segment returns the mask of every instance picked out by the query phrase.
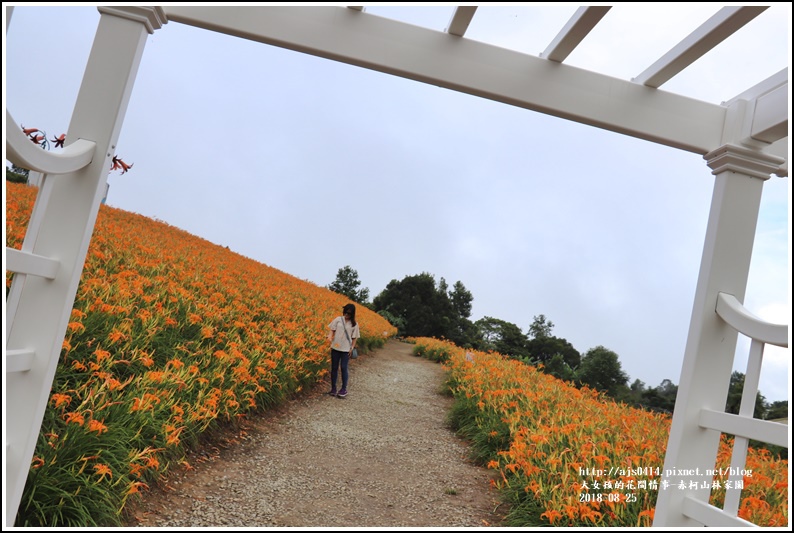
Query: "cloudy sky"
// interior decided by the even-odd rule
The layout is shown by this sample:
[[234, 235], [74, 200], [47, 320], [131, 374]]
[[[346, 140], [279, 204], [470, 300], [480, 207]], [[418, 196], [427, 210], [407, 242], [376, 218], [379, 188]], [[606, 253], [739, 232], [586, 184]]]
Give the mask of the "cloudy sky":
[[[118, 155], [135, 166], [127, 175], [110, 174], [109, 205], [160, 220], [317, 285], [331, 284], [341, 266], [351, 265], [374, 297], [392, 280], [427, 272], [452, 284], [460, 280], [474, 295], [472, 320], [488, 316], [512, 322], [524, 330], [541, 313], [554, 323], [553, 334], [567, 339], [582, 353], [601, 344], [617, 353], [628, 376], [655, 387], [664, 379], [679, 382], [714, 179], [701, 156], [429, 85], [171, 22], [149, 36], [119, 141]], [[99, 18], [96, 7], [84, 5], [16, 7], [4, 43], [4, 98], [16, 122], [47, 131], [50, 139], [66, 131]], [[637, 75], [714, 13], [720, 4], [620, 4], [613, 8], [565, 63], [627, 80]], [[775, 4], [735, 35], [664, 86], [664, 90], [719, 104], [791, 65], [791, 4]], [[782, 325], [790, 323], [790, 179], [773, 178], [766, 183], [745, 305], [757, 315]], [[496, 6], [480, 7], [465, 37], [538, 56], [576, 10], [577, 4]], [[367, 7], [366, 12], [444, 31], [452, 15], [453, 5]], [[790, 369], [786, 350], [768, 348], [760, 389], [769, 401], [789, 398]], [[747, 343], [741, 341], [734, 368], [745, 372]]]

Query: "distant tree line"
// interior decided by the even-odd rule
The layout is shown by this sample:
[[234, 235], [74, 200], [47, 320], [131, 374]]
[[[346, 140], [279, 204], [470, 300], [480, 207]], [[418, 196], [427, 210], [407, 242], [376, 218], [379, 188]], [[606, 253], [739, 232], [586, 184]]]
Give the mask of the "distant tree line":
[[[637, 407], [660, 412], [673, 413], [679, 386], [664, 378], [657, 387], [649, 387], [638, 378], [629, 386], [629, 377], [623, 370], [617, 353], [600, 345], [590, 349], [582, 355], [565, 339], [552, 335], [554, 324], [542, 314], [535, 316], [525, 333], [518, 325], [500, 319], [486, 316], [474, 322], [470, 320], [474, 295], [459, 280], [450, 288], [443, 277], [437, 282], [432, 274], [425, 272], [390, 281], [384, 290], [369, 303], [369, 289], [361, 289], [357, 271], [348, 266], [339, 269], [335, 282], [326, 287], [380, 313], [398, 329], [398, 335], [408, 337], [430, 337], [446, 339], [461, 347], [494, 352], [537, 366], [545, 372], [579, 387], [586, 386], [604, 393], [615, 400]], [[788, 417], [788, 401], [779, 401], [768, 403], [759, 390], [755, 405], [754, 418], [774, 420]], [[738, 414], [745, 375], [735, 371], [731, 377], [726, 404], [726, 412]]]
[[11, 168], [6, 167], [6, 180], [11, 182], [27, 184], [29, 177], [29, 170], [17, 166], [12, 164]]

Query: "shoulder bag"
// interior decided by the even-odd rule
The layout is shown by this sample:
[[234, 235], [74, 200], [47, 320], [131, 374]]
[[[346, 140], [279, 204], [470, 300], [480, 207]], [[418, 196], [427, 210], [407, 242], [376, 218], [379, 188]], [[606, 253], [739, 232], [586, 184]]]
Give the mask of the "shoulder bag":
[[[347, 331], [345, 324], [345, 320], [343, 316], [342, 319], [342, 323], [343, 329], [348, 340], [351, 344], [352, 347], [352, 341], [350, 336]], [[357, 349], [353, 348], [351, 353], [350, 355], [352, 359], [356, 359], [358, 356]]]

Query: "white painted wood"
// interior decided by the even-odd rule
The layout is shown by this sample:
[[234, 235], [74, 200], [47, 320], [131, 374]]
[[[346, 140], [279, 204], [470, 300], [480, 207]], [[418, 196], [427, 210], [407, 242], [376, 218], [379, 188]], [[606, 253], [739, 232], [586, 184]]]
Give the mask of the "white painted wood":
[[[28, 253], [32, 252], [52, 191], [52, 179], [48, 179], [46, 175], [31, 170], [31, 173], [37, 174], [39, 183], [38, 191], [28, 223], [26, 233], [20, 250]], [[14, 274], [6, 301], [6, 334], [7, 338], [12, 328], [22, 291], [27, 278], [27, 274]]]
[[78, 139], [64, 148], [62, 152], [56, 153], [45, 150], [32, 142], [23, 133], [7, 109], [6, 111], [6, 158], [19, 167], [49, 174], [63, 174], [81, 169], [90, 163], [96, 147], [94, 142], [82, 139]]
[[642, 86], [638, 84], [468, 39], [459, 39], [444, 33], [338, 7], [223, 7], [174, 5], [164, 7], [169, 20], [383, 72], [505, 103], [700, 154], [704, 154], [721, 145], [725, 107]]
[[693, 520], [697, 523], [706, 524], [713, 527], [724, 527], [728, 528], [749, 527], [755, 527], [755, 525], [738, 517], [732, 516], [713, 506], [691, 497], [687, 497], [683, 499], [682, 510], [683, 515]]
[[[725, 398], [722, 398], [722, 410], [706, 409], [701, 409], [697, 421], [697, 427], [705, 429], [711, 429], [719, 432], [736, 435], [785, 447], [788, 447], [788, 433], [789, 429], [787, 425], [769, 421], [750, 418], [724, 412], [724, 406]], [[712, 465], [706, 468], [713, 468], [713, 457]]]
[[757, 317], [751, 313], [732, 295], [721, 292], [718, 296], [716, 310], [717, 314], [737, 331], [751, 338], [767, 343], [782, 347], [788, 347], [788, 326], [772, 324]]
[[477, 6], [457, 6], [447, 28], [444, 30], [449, 34], [461, 37], [464, 35], [477, 9]]
[[27, 349], [19, 349], [17, 350], [8, 350], [4, 352], [3, 361], [3, 366], [6, 373], [22, 372], [30, 370], [35, 354], [33, 350]]
[[722, 104], [727, 107], [731, 106], [739, 100], [744, 100], [749, 101], [754, 100], [778, 88], [788, 84], [788, 69], [784, 68], [770, 77], [747, 89], [738, 95]]
[[611, 6], [580, 6], [563, 28], [547, 47], [539, 56], [556, 62], [563, 62], [601, 20], [611, 8]]
[[635, 77], [633, 81], [649, 87], [658, 88], [741, 28], [768, 8], [768, 6], [745, 6], [743, 7], [725, 7], [713, 16], [642, 73]]
[[756, 102], [751, 130], [751, 137], [761, 141], [771, 143], [788, 136], [788, 82], [786, 84], [758, 98]]
[[[751, 419], [754, 417], [754, 411], [760, 378], [763, 356], [764, 341], [752, 339], [745, 376], [739, 412], [739, 416]], [[733, 515], [737, 515], [742, 490], [736, 483], [744, 479], [742, 473], [745, 469], [747, 452], [749, 447], [749, 437], [735, 435], [733, 446], [729, 479], [732, 483], [730, 488], [726, 489], [723, 510]]]
[[[89, 144], [94, 147], [87, 166], [61, 175], [57, 179], [47, 176], [45, 185], [52, 188], [45, 207], [38, 216], [35, 242], [25, 242], [33, 247], [27, 251], [38, 256], [58, 258], [60, 266], [54, 279], [47, 280], [27, 275], [19, 291], [15, 315], [7, 318], [7, 350], [19, 354], [21, 350], [34, 353], [27, 371], [7, 374], [4, 392], [14, 403], [15, 408], [7, 411], [4, 421], [6, 425], [5, 489], [7, 526], [13, 525], [34, 451], [74, 300], [121, 126], [148, 33], [147, 28], [153, 28], [165, 19], [160, 8], [129, 8], [130, 17], [124, 18], [126, 8], [112, 8], [113, 17], [99, 9], [102, 13], [67, 135], [83, 151]], [[49, 160], [40, 170], [48, 171]]]
[[[678, 473], [714, 467], [720, 437], [719, 431], [703, 431], [703, 424], [711, 424], [712, 411], [718, 415], [723, 414], [737, 341], [738, 332], [715, 313], [719, 293], [733, 294], [740, 301], [744, 299], [760, 204], [763, 183], [781, 162], [776, 158], [735, 145], [725, 145], [704, 156], [715, 175], [715, 183], [690, 326], [665, 458], [663, 480], [674, 487], [683, 481], [688, 489], [659, 491], [653, 526], [670, 527], [696, 526], [701, 524], [682, 512], [685, 497], [707, 502], [711, 491], [698, 482], [696, 488], [689, 488], [690, 478]], [[736, 426], [743, 434], [750, 421], [718, 418], [719, 422]], [[759, 428], [750, 422], [751, 432]]]
[[59, 264], [58, 260], [33, 254], [32, 253], [6, 247], [6, 270], [13, 272], [42, 277], [48, 279], [54, 279], [58, 270]]
[[[754, 398], [764, 342], [780, 342], [780, 326], [761, 324], [742, 307], [763, 183], [770, 175], [788, 176], [787, 68], [720, 106], [655, 89], [766, 8], [762, 7], [726, 7], [632, 82], [560, 64], [605, 14], [609, 7], [582, 7], [539, 58], [462, 38], [477, 7], [458, 7], [445, 33], [366, 14], [363, 7], [177, 6], [164, 7], [112, 6], [98, 8], [102, 16], [67, 137], [75, 140], [61, 154], [50, 154], [29, 142], [7, 112], [7, 150], [11, 161], [45, 174], [21, 251], [12, 262], [34, 264], [23, 268], [53, 274], [52, 279], [16, 273], [7, 301], [7, 349], [4, 360], [7, 372], [6, 397], [21, 407], [7, 415], [6, 472], [7, 523], [12, 526], [48, 396], [98, 208], [106, 189], [108, 170], [147, 35], [171, 20], [427, 83], [704, 155], [716, 179], [678, 394], [665, 461], [665, 469], [713, 468], [720, 431], [787, 446], [787, 426], [722, 412], [733, 362], [738, 329], [753, 338], [747, 398]], [[752, 525], [735, 517], [733, 495], [727, 513], [707, 505], [708, 490], [660, 490], [654, 526]], [[742, 440], [735, 450], [736, 465], [744, 462]], [[60, 266], [52, 273], [51, 261], [34, 258], [57, 258]], [[14, 9], [7, 8], [7, 27]], [[664, 478], [676, 485], [675, 475]]]

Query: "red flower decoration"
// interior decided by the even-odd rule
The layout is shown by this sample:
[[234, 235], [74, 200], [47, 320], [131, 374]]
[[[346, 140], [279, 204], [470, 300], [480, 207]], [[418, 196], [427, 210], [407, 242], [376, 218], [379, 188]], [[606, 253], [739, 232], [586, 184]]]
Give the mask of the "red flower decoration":
[[55, 145], [56, 149], [58, 147], [63, 147], [64, 145], [66, 135], [62, 133], [59, 137], [52, 139], [52, 141]]
[[122, 159], [117, 156], [113, 156], [112, 163], [111, 171], [116, 170], [121, 170], [121, 174], [125, 173], [132, 168], [133, 164], [126, 164]]

